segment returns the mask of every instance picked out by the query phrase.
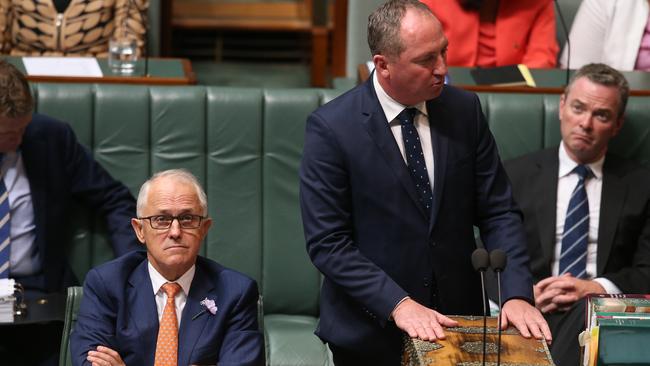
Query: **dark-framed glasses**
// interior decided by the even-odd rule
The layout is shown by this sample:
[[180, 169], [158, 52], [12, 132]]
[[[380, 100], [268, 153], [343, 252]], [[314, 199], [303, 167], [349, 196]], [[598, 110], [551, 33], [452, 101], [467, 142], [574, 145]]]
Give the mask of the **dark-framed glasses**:
[[207, 218], [199, 215], [187, 214], [176, 215], [178, 216], [166, 215], [156, 215], [145, 217], [140, 217], [137, 219], [144, 220], [148, 220], [150, 224], [153, 229], [161, 230], [170, 228], [174, 220], [177, 220], [181, 228], [186, 229], [191, 229], [200, 228], [202, 221]]

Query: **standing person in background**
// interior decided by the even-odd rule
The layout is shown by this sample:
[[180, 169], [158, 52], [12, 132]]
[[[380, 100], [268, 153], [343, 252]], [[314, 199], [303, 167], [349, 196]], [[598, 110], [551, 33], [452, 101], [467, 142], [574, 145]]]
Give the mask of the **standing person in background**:
[[0, 53], [18, 56], [84, 56], [107, 57], [109, 40], [132, 38], [137, 41], [139, 55], [143, 50], [146, 25], [142, 16], [148, 12], [149, 0], [106, 0], [102, 1], [78, 0], [0, 0]]
[[604, 63], [620, 71], [628, 71], [637, 70], [650, 71], [650, 8], [648, 0], [583, 0], [577, 12], [570, 31], [571, 60], [567, 60], [568, 54], [567, 45], [563, 51], [560, 61], [561, 67], [566, 68], [577, 69], [589, 63]]
[[[0, 244], [0, 276], [13, 278], [24, 286], [26, 298], [36, 298], [51, 293], [65, 293], [67, 287], [79, 284], [67, 260], [68, 250], [66, 239], [71, 239], [68, 231], [73, 225], [70, 219], [73, 204], [77, 202], [99, 214], [105, 219], [114, 254], [118, 256], [139, 248], [137, 239], [129, 225], [130, 219], [135, 213], [135, 201], [128, 188], [111, 177], [109, 173], [94, 160], [89, 151], [78, 142], [70, 126], [47, 116], [33, 113], [34, 102], [25, 76], [11, 64], [0, 59], [0, 177]], [[59, 322], [46, 324], [25, 324], [13, 326], [10, 331], [0, 332], [0, 365], [57, 365], [62, 326]]]
[[372, 76], [364, 83], [318, 109], [308, 117], [300, 176], [300, 197], [307, 250], [314, 264], [324, 275], [320, 303], [320, 319], [316, 334], [330, 346], [336, 365], [399, 365], [403, 335], [430, 341], [445, 337], [443, 327], [458, 325], [444, 314], [480, 315], [483, 309], [480, 277], [471, 265], [471, 256], [476, 246], [473, 227], [477, 225], [488, 250], [499, 248], [508, 254], [508, 265], [503, 275], [503, 325], [514, 325], [523, 336], [550, 339], [550, 332], [540, 312], [532, 306], [533, 295], [521, 215], [513, 201], [509, 184], [476, 95], [445, 84], [447, 43], [441, 24], [426, 6], [417, 0], [391, 0], [380, 7], [369, 16], [368, 39], [375, 66]]
[[549, 349], [557, 366], [574, 366], [579, 364], [580, 348], [577, 335], [584, 329], [585, 307], [584, 296], [591, 294], [650, 293], [650, 177], [650, 171], [646, 168], [608, 152], [608, 144], [622, 129], [629, 90], [628, 83], [620, 72], [604, 64], [589, 64], [578, 70], [560, 98], [559, 112], [562, 141], [560, 146], [536, 152], [505, 162], [505, 167], [511, 180], [515, 197], [523, 212], [532, 271], [535, 284], [535, 303], [545, 316], [553, 333], [554, 341]]
[[449, 41], [448, 62], [449, 66], [490, 67], [517, 64], [524, 64], [531, 68], [555, 68], [559, 47], [556, 40], [555, 15], [552, 0], [422, 0], [433, 12], [443, 25], [444, 32]]

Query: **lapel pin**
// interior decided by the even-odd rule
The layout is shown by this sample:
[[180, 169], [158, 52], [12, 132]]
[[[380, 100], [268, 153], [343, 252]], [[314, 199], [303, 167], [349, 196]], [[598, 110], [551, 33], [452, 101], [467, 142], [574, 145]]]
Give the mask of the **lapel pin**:
[[205, 308], [191, 318], [194, 320], [203, 314], [207, 312], [209, 312], [213, 315], [215, 315], [218, 309], [214, 301], [215, 300], [209, 299], [207, 297], [200, 302], [200, 304]]

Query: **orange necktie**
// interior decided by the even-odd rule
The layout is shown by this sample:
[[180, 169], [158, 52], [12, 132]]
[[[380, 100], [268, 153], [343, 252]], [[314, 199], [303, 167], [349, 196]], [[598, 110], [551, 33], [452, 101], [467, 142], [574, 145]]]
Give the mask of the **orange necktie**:
[[177, 366], [178, 348], [178, 321], [176, 315], [175, 303], [174, 300], [176, 295], [181, 289], [180, 284], [167, 282], [161, 287], [167, 296], [167, 299], [159, 327], [159, 331], [157, 341], [155, 355], [155, 366]]

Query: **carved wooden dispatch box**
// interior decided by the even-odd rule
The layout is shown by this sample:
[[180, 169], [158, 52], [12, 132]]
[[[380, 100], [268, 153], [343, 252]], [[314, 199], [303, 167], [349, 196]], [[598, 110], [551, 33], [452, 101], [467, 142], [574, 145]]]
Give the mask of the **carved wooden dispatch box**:
[[[402, 366], [483, 366], [483, 317], [450, 316], [459, 322], [459, 326], [445, 329], [446, 339], [431, 342], [405, 337], [402, 361]], [[550, 353], [545, 341], [532, 338], [528, 339], [522, 337], [514, 327], [510, 327], [506, 330], [502, 330], [500, 366], [554, 366]], [[497, 317], [487, 317], [487, 335], [486, 366], [497, 366], [497, 341], [498, 335], [496, 327]]]

